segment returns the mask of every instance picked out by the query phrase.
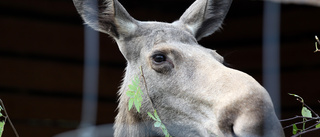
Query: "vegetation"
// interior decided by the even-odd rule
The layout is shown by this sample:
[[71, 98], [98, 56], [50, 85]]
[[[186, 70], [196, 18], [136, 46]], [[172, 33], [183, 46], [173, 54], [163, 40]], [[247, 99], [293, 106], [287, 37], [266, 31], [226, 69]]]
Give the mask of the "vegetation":
[[[138, 76], [137, 76], [132, 80], [132, 84], [128, 85], [129, 89], [126, 93], [127, 96], [130, 97], [128, 105], [129, 110], [129, 112], [134, 104], [136, 109], [140, 114], [140, 112], [141, 104], [143, 100], [142, 96], [143, 94], [140, 87], [140, 81]], [[162, 122], [155, 108], [154, 109], [154, 105], [149, 95], [149, 93], [144, 75], [142, 67], [140, 67], [141, 72], [141, 76], [144, 82], [144, 85], [146, 90], [147, 96], [154, 111], [154, 113], [147, 112], [148, 116], [154, 120], [155, 121], [154, 126], [154, 127], [158, 127], [161, 128], [165, 137], [171, 137], [166, 127]]]
[[[5, 108], [4, 104], [0, 98], [0, 137], [1, 137], [4, 130], [4, 126], [7, 120], [8, 120], [9, 124], [10, 124], [16, 136], [16, 137], [20, 137], [19, 136], [14, 126], [9, 117]], [[3, 111], [5, 115], [4, 116], [1, 112]]]
[[318, 48], [318, 43], [320, 46], [320, 42], [317, 36], [315, 36], [316, 42], [315, 41], [315, 46], [316, 50], [313, 52], [319, 52], [320, 50]]
[[[292, 118], [281, 120], [282, 122], [285, 121], [290, 121], [295, 119], [302, 118], [302, 121], [300, 122], [295, 123], [288, 126], [284, 127], [284, 129], [291, 127], [292, 127], [292, 132], [293, 136], [291, 137], [296, 137], [300, 136], [301, 137], [301, 135], [312, 131], [319, 130], [320, 128], [320, 119], [319, 115], [315, 112], [307, 105], [305, 103], [303, 99], [303, 98], [298, 95], [289, 93], [289, 95], [296, 97], [298, 101], [302, 103], [301, 116], [296, 116]], [[315, 123], [310, 126], [306, 127], [306, 123], [311, 121], [315, 121]], [[300, 127], [302, 128], [297, 128]]]
[[0, 104], [0, 120], [1, 118], [0, 125], [0, 137], [1, 137], [3, 132], [6, 119], [2, 113], [1, 112], [3, 109]]

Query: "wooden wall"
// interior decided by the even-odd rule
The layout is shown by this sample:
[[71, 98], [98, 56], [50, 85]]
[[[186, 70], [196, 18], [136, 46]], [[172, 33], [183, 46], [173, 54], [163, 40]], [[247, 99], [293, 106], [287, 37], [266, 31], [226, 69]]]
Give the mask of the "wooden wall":
[[[7, 110], [19, 133], [22, 137], [51, 136], [77, 128], [79, 124], [81, 115], [81, 108], [83, 72], [83, 36], [83, 24], [73, 5], [72, 0], [0, 0], [0, 97], [5, 103]], [[310, 6], [288, 5], [282, 5], [281, 22], [281, 87], [282, 119], [299, 115], [301, 104], [286, 93], [295, 93], [301, 95], [314, 110], [320, 113], [319, 103], [320, 97], [320, 53], [313, 53], [314, 49], [315, 35], [320, 35], [320, 8]], [[246, 72], [262, 83], [262, 21], [263, 1], [235, 0], [233, 4], [221, 31], [200, 41], [203, 46], [217, 50], [233, 68]], [[100, 54], [99, 105], [97, 125], [112, 123], [116, 114], [117, 91], [124, 71], [125, 61], [113, 40], [106, 35], [100, 33]], [[134, 18], [141, 20], [153, 20], [171, 22], [177, 19], [194, 0], [120, 0]], [[5, 128], [4, 137], [10, 137], [14, 136], [8, 123]], [[286, 130], [288, 136], [292, 132]], [[305, 136], [312, 136], [311, 133]]]

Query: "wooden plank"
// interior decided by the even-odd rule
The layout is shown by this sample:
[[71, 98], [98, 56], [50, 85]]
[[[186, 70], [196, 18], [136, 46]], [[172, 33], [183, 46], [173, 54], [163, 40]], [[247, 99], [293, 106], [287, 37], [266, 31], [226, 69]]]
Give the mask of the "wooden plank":
[[301, 67], [305, 68], [308, 67], [311, 69], [313, 68], [311, 67], [316, 67], [320, 64], [320, 60], [319, 59], [320, 53], [314, 53], [315, 47], [315, 41], [314, 36], [312, 36], [310, 35], [309, 39], [304, 39], [297, 41], [289, 43], [283, 43], [281, 46], [281, 65], [284, 67]]
[[[319, 8], [306, 6], [291, 6], [289, 5], [284, 7], [284, 9], [281, 14], [281, 35], [286, 37], [291, 36], [299, 36], [303, 38], [306, 38], [302, 36], [310, 33], [313, 35], [312, 40], [314, 37], [314, 35], [319, 34], [320, 29], [319, 26], [319, 22], [317, 21], [317, 17], [313, 15], [319, 15], [320, 13], [320, 12]], [[296, 39], [291, 39], [292, 42]]]
[[[27, 60], [12, 58], [0, 58], [1, 65], [0, 70], [0, 77], [1, 75], [0, 84], [1, 87], [10, 87], [19, 89], [23, 91], [28, 89], [46, 92], [73, 93], [81, 95], [82, 91], [82, 84], [83, 68], [82, 66], [64, 63], [40, 61]], [[100, 75], [99, 80], [100, 82], [99, 87], [100, 95], [110, 97], [115, 97], [123, 74], [123, 70], [114, 69], [106, 68], [100, 68]]]
[[[84, 41], [83, 32], [83, 27], [81, 26], [64, 24], [44, 22], [32, 20], [17, 18], [1, 17], [0, 20], [3, 23], [0, 27], [1, 33], [7, 35], [2, 35], [0, 39], [1, 41], [0, 50], [3, 51], [13, 52], [23, 54], [33, 54], [45, 56], [56, 57], [54, 56], [82, 60], [83, 58]], [[124, 62], [124, 59], [118, 48], [111, 38], [108, 38], [106, 34], [101, 34], [101, 60], [103, 61]], [[112, 54], [105, 54], [105, 52], [108, 52], [112, 50]]]
[[0, 2], [0, 5], [4, 7], [9, 7], [15, 9], [21, 9], [37, 11], [45, 14], [52, 13], [62, 15], [69, 16], [77, 14], [76, 11], [75, 7], [73, 6], [73, 2], [68, 0], [34, 0], [30, 1], [18, 0], [4, 0]]
[[[37, 136], [51, 136], [68, 130], [72, 130], [78, 127], [81, 117], [81, 100], [76, 99], [44, 97], [24, 95], [8, 94], [0, 94], [1, 99], [4, 101], [7, 110], [11, 119], [16, 126], [17, 129], [21, 136], [30, 136], [32, 133]], [[115, 115], [116, 115], [115, 111], [117, 104], [113, 103], [103, 102], [99, 102], [98, 108], [98, 112], [97, 123], [101, 123], [105, 124], [109, 123], [113, 123]], [[5, 132], [8, 136], [12, 135], [10, 128], [6, 128]]]
[[288, 95], [288, 93], [292, 93], [297, 94], [304, 98], [307, 104], [311, 105], [315, 105], [315, 104], [319, 105], [318, 100], [319, 100], [319, 96], [317, 96], [317, 94], [320, 90], [319, 83], [318, 85], [320, 78], [320, 72], [317, 70], [306, 70], [302, 71], [299, 71], [287, 73], [282, 73], [281, 75], [281, 79], [282, 85], [281, 83], [282, 95], [281, 93], [282, 99], [282, 105], [285, 106], [289, 106], [293, 105], [293, 102], [295, 102], [295, 98], [291, 96]]
[[320, 6], [320, 1], [316, 0], [269, 0], [271, 1], [283, 3], [288, 3], [301, 4], [305, 4], [315, 6]]
[[[63, 128], [47, 126], [40, 125], [42, 126], [33, 125], [21, 124], [17, 123], [19, 124], [15, 124], [15, 128], [16, 128], [20, 137], [51, 137], [60, 133], [75, 129], [76, 128]], [[6, 124], [4, 132], [2, 137], [15, 137], [15, 135], [12, 130], [8, 123]]]

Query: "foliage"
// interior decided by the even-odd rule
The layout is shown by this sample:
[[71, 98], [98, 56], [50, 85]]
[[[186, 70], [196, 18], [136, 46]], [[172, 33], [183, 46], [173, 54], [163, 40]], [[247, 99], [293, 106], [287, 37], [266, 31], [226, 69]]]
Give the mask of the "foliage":
[[315, 46], [316, 50], [313, 52], [319, 52], [320, 50], [318, 48], [318, 43], [320, 46], [320, 42], [317, 36], [315, 36], [316, 42], [315, 41]]
[[[289, 127], [292, 127], [292, 131], [293, 137], [301, 136], [301, 135], [306, 133], [309, 132], [320, 129], [320, 119], [319, 115], [312, 110], [308, 105], [306, 105], [303, 99], [303, 98], [298, 95], [289, 93], [289, 95], [296, 97], [298, 101], [302, 103], [301, 115], [303, 116], [298, 116], [291, 118], [283, 120], [280, 121], [286, 121], [293, 120], [298, 118], [302, 118], [302, 122], [298, 122], [285, 127], [283, 128], [285, 129]], [[315, 124], [312, 125], [308, 127], [306, 127], [306, 123], [311, 121], [315, 121]], [[302, 124], [302, 128], [301, 129], [299, 128], [298, 127], [299, 124]], [[312, 116], [315, 115], [314, 117]]]
[[166, 137], [171, 137], [168, 131], [165, 126], [161, 121], [161, 120], [156, 111], [155, 109], [154, 111], [154, 115], [152, 115], [149, 111], [148, 113], [149, 117], [150, 117], [155, 121], [154, 126], [155, 127], [160, 127], [162, 130], [165, 136]]
[[140, 113], [141, 104], [142, 102], [142, 98], [143, 92], [141, 90], [140, 85], [139, 87], [140, 82], [138, 77], [137, 76], [132, 80], [132, 84], [127, 86], [129, 87], [129, 89], [126, 93], [127, 96], [130, 97], [128, 107], [129, 107], [129, 111], [130, 111], [133, 105], [134, 104], [137, 111]]
[[[7, 119], [12, 128], [14, 132], [16, 137], [19, 137], [19, 133], [18, 135], [17, 131], [14, 126], [10, 119], [6, 110], [4, 104], [0, 98], [0, 137], [1, 137], [4, 129], [4, 126]], [[1, 113], [2, 109], [5, 115], [4, 115]]]
[[5, 120], [0, 120], [0, 137], [1, 137], [4, 129], [5, 122], [6, 120], [4, 116], [1, 112], [3, 109], [0, 104], [0, 119], [4, 119]]
[[[126, 93], [126, 95], [130, 98], [128, 104], [129, 112], [134, 104], [136, 109], [140, 114], [140, 110], [143, 99], [142, 97], [143, 93], [140, 87], [140, 81], [138, 76], [137, 76], [132, 80], [132, 84], [128, 85], [129, 89]], [[148, 116], [152, 118], [155, 122], [153, 127], [157, 127], [161, 128], [165, 136], [166, 137], [171, 137], [167, 129], [163, 123], [162, 122], [157, 112], [149, 95], [147, 86], [146, 81], [144, 76], [142, 67], [140, 68], [141, 72], [141, 77], [143, 78], [145, 87], [147, 94], [147, 96], [154, 111], [154, 115], [149, 112], [147, 112]]]
[[[289, 127], [292, 127], [292, 131], [293, 137], [301, 136], [303, 134], [320, 129], [320, 118], [318, 114], [314, 112], [311, 108], [306, 105], [303, 99], [303, 98], [298, 95], [289, 93], [289, 95], [296, 97], [298, 101], [302, 103], [301, 116], [297, 116], [292, 118], [281, 120], [282, 122], [284, 121], [288, 121], [293, 120], [298, 118], [302, 118], [302, 122], [298, 122], [285, 127], [283, 128], [285, 129]], [[316, 50], [313, 52], [320, 52], [319, 48], [318, 50], [318, 45], [320, 45], [320, 42], [317, 36], [315, 36], [316, 42], [315, 41], [315, 46]], [[315, 120], [316, 120], [315, 124], [306, 128], [306, 123]], [[300, 130], [298, 127], [299, 124], [302, 124], [302, 128]], [[313, 113], [315, 116], [314, 118], [312, 115]], [[319, 102], [320, 104], [320, 101]]]

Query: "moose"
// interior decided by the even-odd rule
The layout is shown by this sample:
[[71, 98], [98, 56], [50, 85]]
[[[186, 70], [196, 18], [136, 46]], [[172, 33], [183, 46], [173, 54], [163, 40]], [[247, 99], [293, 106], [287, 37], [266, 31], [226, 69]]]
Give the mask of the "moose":
[[[192, 137], [199, 136], [210, 137], [221, 136], [259, 137], [264, 136], [277, 137], [284, 136], [282, 127], [275, 113], [272, 101], [267, 91], [255, 80], [247, 74], [228, 67], [224, 65], [224, 58], [214, 50], [203, 47], [197, 43], [203, 38], [210, 35], [220, 28], [233, 0], [196, 0], [183, 14], [178, 20], [172, 23], [168, 23], [152, 21], [139, 21], [133, 18], [120, 3], [118, 0], [73, 0], [74, 5], [86, 24], [96, 30], [109, 35], [115, 40], [120, 50], [127, 62], [123, 83], [118, 93], [119, 97], [118, 113], [115, 119], [114, 132], [114, 137], [132, 137], [163, 136], [161, 129], [153, 126], [152, 120], [147, 114], [147, 112], [153, 112], [153, 107], [156, 109], [171, 136]], [[140, 113], [128, 109], [129, 98], [126, 94], [129, 85], [135, 77], [141, 75], [142, 68], [146, 86], [141, 86], [141, 90], [145, 93], [148, 89], [150, 99], [154, 102], [154, 106], [147, 101], [148, 96], [144, 93]], [[143, 83], [143, 79], [140, 76], [139, 80]]]

